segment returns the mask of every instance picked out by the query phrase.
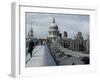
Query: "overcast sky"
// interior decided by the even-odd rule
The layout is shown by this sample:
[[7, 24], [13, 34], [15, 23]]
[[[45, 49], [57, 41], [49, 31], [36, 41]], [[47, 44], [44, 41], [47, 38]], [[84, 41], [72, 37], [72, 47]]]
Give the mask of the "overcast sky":
[[26, 12], [28, 13], [25, 13], [26, 33], [30, 30], [31, 26], [31, 22], [32, 24], [33, 29], [34, 33], [34, 36], [38, 38], [46, 38], [48, 35], [48, 30], [50, 26], [51, 22], [52, 24], [52, 20], [54, 17], [57, 25], [58, 25], [59, 29], [59, 30], [62, 34], [64, 31], [68, 32], [68, 37], [70, 38], [74, 38], [74, 35], [78, 33], [76, 32], [80, 32], [78, 31], [82, 32], [84, 39], [86, 39], [88, 34], [89, 34], [90, 24], [89, 25], [90, 21], [90, 17], [87, 15], [82, 15], [76, 14], [78, 15], [72, 14], [58, 14], [42, 13], [32, 13]]

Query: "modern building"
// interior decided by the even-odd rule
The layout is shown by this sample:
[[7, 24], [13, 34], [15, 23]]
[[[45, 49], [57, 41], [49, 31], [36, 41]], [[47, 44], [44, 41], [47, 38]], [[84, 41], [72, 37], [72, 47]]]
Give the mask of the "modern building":
[[90, 46], [90, 42], [89, 35], [87, 35], [88, 39], [87, 37], [86, 44], [86, 50], [89, 54]]
[[64, 31], [63, 37], [66, 37], [66, 39], [68, 35], [66, 31]]
[[[64, 48], [67, 48], [75, 51], [82, 51], [83, 52], [89, 53], [89, 39], [87, 39], [85, 40], [83, 39], [82, 33], [80, 32], [77, 33], [74, 38], [74, 39], [71, 38], [68, 38], [67, 37], [65, 38], [65, 34], [64, 34], [64, 37], [62, 38], [63, 41], [62, 41], [62, 45]], [[64, 32], [65, 33], [65, 32]]]

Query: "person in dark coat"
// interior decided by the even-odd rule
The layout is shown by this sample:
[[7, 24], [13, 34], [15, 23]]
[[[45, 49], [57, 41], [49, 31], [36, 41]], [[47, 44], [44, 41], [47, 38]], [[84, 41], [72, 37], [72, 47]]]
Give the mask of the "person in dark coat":
[[32, 52], [35, 45], [34, 44], [33, 40], [30, 40], [29, 43], [29, 48], [28, 52], [30, 53], [30, 57], [32, 57]]

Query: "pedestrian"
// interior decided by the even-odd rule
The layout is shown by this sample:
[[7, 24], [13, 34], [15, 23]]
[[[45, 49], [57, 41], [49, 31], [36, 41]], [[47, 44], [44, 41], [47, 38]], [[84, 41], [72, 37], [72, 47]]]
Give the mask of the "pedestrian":
[[34, 46], [35, 46], [33, 40], [30, 40], [29, 43], [29, 48], [28, 52], [30, 53], [30, 57], [32, 57], [32, 54]]

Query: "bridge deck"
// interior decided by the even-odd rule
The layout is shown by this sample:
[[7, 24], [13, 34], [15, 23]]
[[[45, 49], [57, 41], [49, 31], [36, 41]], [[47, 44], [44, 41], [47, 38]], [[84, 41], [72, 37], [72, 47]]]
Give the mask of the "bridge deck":
[[33, 55], [31, 59], [29, 54], [27, 57], [26, 58], [26, 67], [30, 67], [39, 66], [55, 66], [56, 64], [47, 46], [45, 45], [39, 45], [38, 47], [37, 45], [33, 51]]

